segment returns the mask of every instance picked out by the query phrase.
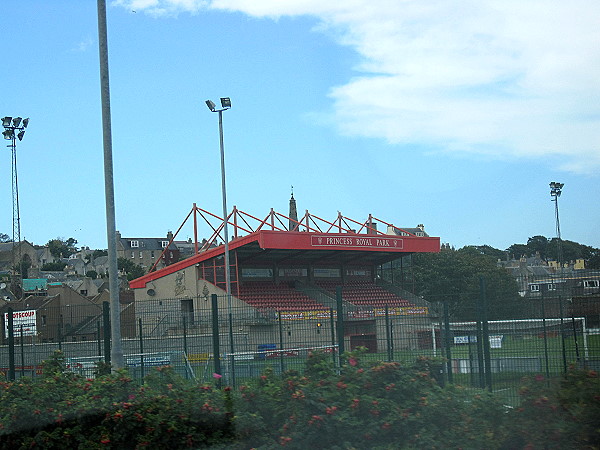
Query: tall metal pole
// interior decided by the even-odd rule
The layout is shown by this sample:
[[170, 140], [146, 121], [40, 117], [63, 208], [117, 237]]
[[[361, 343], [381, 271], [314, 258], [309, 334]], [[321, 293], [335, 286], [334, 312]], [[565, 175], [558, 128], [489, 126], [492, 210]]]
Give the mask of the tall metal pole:
[[231, 384], [235, 386], [235, 371], [233, 331], [232, 305], [231, 294], [230, 262], [229, 253], [228, 221], [227, 212], [226, 187], [225, 167], [224, 146], [223, 125], [222, 114], [223, 110], [218, 110], [219, 124], [220, 151], [221, 167], [222, 194], [224, 245], [224, 257], [226, 284], [226, 288], [229, 330], [229, 340], [231, 380]]
[[228, 312], [231, 313], [231, 296], [230, 298], [231, 291], [230, 286], [231, 282], [230, 277], [229, 250], [228, 225], [227, 214], [226, 185], [225, 168], [224, 145], [223, 127], [222, 114], [223, 110], [218, 110], [219, 124], [220, 150], [222, 191], [223, 224], [224, 232], [224, 253], [225, 265], [226, 287], [228, 303]]
[[111, 124], [108, 56], [107, 28], [106, 19], [106, 0], [97, 0], [100, 68], [100, 78], [102, 113], [104, 155], [105, 193], [109, 275], [110, 307], [110, 316], [112, 343], [111, 348], [111, 365], [116, 369], [124, 367], [124, 361], [121, 338], [118, 271], [117, 262], [116, 231], [113, 170]]

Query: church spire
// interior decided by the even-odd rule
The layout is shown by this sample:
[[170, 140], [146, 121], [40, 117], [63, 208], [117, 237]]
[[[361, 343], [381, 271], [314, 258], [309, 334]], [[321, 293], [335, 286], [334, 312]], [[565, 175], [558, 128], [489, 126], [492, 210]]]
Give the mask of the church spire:
[[291, 187], [292, 189], [291, 196], [289, 204], [289, 225], [288, 230], [291, 231], [295, 230], [298, 226], [297, 222], [298, 220], [296, 204], [296, 200], [294, 199], [293, 190], [293, 186]]

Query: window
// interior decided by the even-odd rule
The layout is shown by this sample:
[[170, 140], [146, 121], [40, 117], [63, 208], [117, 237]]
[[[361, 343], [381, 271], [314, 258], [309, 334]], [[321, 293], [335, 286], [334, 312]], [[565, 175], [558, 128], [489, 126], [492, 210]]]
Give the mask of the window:
[[600, 287], [600, 280], [584, 280], [583, 284], [584, 288], [596, 288]]
[[155, 256], [155, 251], [152, 250], [151, 253], [151, 258], [153, 258], [154, 260]]
[[139, 258], [143, 258], [143, 253], [141, 250], [139, 253]]
[[135, 258], [135, 252], [132, 251], [131, 254], [131, 258]]
[[530, 290], [533, 292], [538, 292], [540, 291], [540, 287], [539, 284], [534, 284], [530, 285]]
[[87, 296], [87, 293], [88, 291], [84, 289], [82, 289], [81, 291], [80, 289], [80, 294], [83, 296]]
[[131, 248], [138, 248], [139, 246], [139, 241], [135, 240], [131, 240], [133, 241], [130, 241], [130, 244]]
[[161, 241], [161, 244], [162, 248], [166, 248], [169, 244], [169, 241]]
[[556, 291], [557, 289], [557, 288], [556, 284], [551, 283], [547, 285], [547, 290], [550, 291]]

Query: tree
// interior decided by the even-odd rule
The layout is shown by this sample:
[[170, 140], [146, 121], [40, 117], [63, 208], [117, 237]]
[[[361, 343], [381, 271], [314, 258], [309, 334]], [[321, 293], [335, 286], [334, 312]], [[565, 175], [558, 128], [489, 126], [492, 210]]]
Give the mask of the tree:
[[549, 242], [547, 238], [543, 236], [539, 235], [535, 236], [529, 238], [527, 242], [527, 246], [530, 256], [539, 253], [542, 259], [547, 259], [549, 255], [548, 256], [549, 250]]
[[98, 274], [97, 272], [93, 270], [90, 270], [86, 272], [86, 276], [87, 276], [94, 280], [98, 278]]
[[78, 242], [73, 238], [68, 238], [66, 241], [62, 238], [58, 237], [51, 240], [46, 244], [52, 256], [58, 259], [67, 258], [78, 251], [74, 245]]
[[528, 256], [530, 255], [530, 251], [526, 244], [514, 244], [509, 247], [508, 246], [507, 253], [508, 251], [510, 257], [514, 259], [519, 259], [523, 256]]
[[144, 268], [134, 263], [127, 258], [119, 257], [117, 261], [118, 269], [125, 272], [127, 276], [127, 280], [130, 281], [137, 278], [142, 277], [145, 273]]
[[446, 249], [439, 253], [423, 253], [414, 255], [413, 260], [417, 294], [423, 296], [428, 302], [449, 302], [452, 320], [474, 320], [478, 317], [476, 307], [480, 297], [480, 279], [484, 277], [486, 285], [486, 295], [488, 306], [488, 319], [497, 319], [509, 317], [514, 317], [515, 307], [520, 300], [516, 280], [503, 268], [496, 266], [497, 258], [482, 253], [478, 247], [468, 246], [458, 250]]
[[93, 259], [103, 256], [107, 256], [108, 255], [108, 251], [106, 250], [101, 250], [97, 249], [93, 251], [92, 256]]

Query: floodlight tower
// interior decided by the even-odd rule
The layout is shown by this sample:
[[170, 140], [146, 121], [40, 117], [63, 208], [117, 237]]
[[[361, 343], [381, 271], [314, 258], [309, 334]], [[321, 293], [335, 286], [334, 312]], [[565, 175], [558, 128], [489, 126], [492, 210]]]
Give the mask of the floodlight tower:
[[214, 102], [210, 100], [205, 101], [210, 111], [218, 113], [220, 146], [221, 170], [221, 183], [222, 197], [223, 217], [224, 251], [225, 276], [226, 286], [227, 304], [229, 327], [230, 371], [231, 378], [230, 383], [235, 386], [235, 377], [233, 328], [231, 289], [230, 262], [229, 253], [228, 221], [227, 210], [226, 191], [225, 168], [223, 125], [222, 112], [231, 108], [231, 100], [228, 96], [220, 98], [221, 108], [217, 108]]
[[[20, 238], [20, 216], [18, 186], [17, 161], [16, 144], [17, 140], [22, 140], [29, 122], [29, 118], [22, 119], [20, 116], [14, 118], [6, 116], [2, 120], [2, 126], [6, 129], [2, 132], [4, 139], [11, 141], [7, 147], [11, 148], [12, 170], [12, 192], [13, 214], [12, 253], [13, 271], [18, 267], [19, 273], [19, 279], [22, 280], [21, 253]], [[19, 282], [19, 287], [23, 284]]]
[[558, 263], [562, 269], [563, 260], [561, 234], [559, 216], [558, 199], [561, 195], [564, 183], [554, 182], [550, 182], [550, 189], [551, 201], [555, 201], [555, 212], [556, 230], [558, 253]]

